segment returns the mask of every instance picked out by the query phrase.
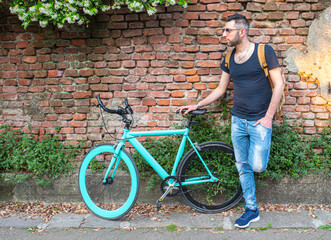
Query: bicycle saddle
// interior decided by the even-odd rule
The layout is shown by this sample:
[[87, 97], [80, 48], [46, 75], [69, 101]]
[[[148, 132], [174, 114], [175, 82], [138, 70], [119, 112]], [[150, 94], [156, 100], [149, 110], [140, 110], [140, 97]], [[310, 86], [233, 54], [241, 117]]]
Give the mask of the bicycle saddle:
[[[195, 115], [204, 115], [207, 111], [207, 109], [198, 109], [200, 110], [195, 110], [188, 113], [188, 114]], [[185, 109], [181, 111], [182, 115], [183, 113], [184, 115], [187, 110]], [[179, 113], [179, 111], [176, 111], [176, 113]]]

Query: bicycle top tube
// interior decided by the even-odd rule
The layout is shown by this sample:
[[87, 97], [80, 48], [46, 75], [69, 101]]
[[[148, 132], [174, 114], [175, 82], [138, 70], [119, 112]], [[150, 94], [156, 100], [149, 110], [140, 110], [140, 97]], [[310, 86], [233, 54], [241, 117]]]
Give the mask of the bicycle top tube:
[[134, 137], [138, 137], [155, 136], [160, 136], [177, 135], [188, 135], [189, 129], [187, 128], [182, 128], [184, 129], [168, 130], [163, 130], [145, 131], [133, 131], [125, 130], [127, 131], [126, 138]]

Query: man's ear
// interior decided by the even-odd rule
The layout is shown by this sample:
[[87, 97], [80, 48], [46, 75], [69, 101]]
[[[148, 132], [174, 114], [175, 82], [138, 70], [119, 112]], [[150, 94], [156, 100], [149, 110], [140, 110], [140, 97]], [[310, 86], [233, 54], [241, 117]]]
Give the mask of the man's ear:
[[243, 28], [239, 30], [240, 34], [240, 37], [244, 37], [246, 34], [246, 30]]

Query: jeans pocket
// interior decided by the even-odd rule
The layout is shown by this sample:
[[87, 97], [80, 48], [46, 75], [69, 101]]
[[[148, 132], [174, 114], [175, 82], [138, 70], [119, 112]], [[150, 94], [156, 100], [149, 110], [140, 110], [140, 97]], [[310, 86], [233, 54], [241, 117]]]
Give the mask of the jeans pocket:
[[270, 130], [268, 131], [272, 131], [272, 127], [270, 128], [266, 127], [261, 124], [256, 125], [259, 126], [259, 125], [265, 129]]
[[231, 123], [237, 123], [237, 117], [232, 115], [231, 118]]

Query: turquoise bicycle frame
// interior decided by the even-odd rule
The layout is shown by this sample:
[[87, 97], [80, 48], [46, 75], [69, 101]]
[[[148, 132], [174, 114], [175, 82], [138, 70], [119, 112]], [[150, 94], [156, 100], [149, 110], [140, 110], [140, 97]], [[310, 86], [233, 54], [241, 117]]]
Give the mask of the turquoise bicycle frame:
[[[120, 142], [117, 145], [114, 154], [113, 158], [109, 166], [106, 174], [104, 180], [105, 181], [113, 165], [116, 163], [112, 177], [114, 177], [115, 173], [120, 161], [119, 157], [121, 149], [124, 148], [126, 141], [129, 141], [132, 145], [142, 156], [149, 164], [159, 175], [163, 180], [167, 177], [171, 176], [175, 176], [178, 165], [181, 158], [182, 158], [187, 140], [188, 140], [195, 151], [208, 172], [209, 176], [198, 177], [187, 179], [180, 185], [189, 185], [210, 182], [217, 182], [219, 179], [215, 178], [203, 160], [197, 149], [188, 135], [189, 131], [189, 128], [182, 129], [176, 130], [169, 130], [147, 131], [131, 131], [125, 128]], [[177, 153], [176, 157], [171, 174], [169, 175], [164, 169], [137, 139], [137, 137], [163, 136], [168, 136], [170, 135], [183, 135], [183, 137]], [[173, 183], [173, 180], [169, 182]]]

